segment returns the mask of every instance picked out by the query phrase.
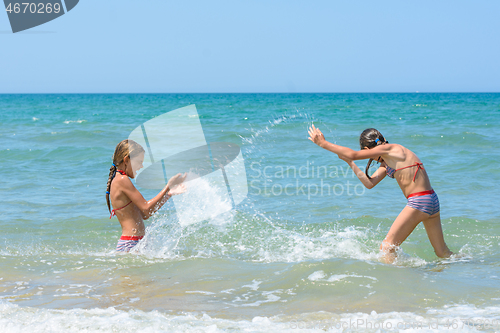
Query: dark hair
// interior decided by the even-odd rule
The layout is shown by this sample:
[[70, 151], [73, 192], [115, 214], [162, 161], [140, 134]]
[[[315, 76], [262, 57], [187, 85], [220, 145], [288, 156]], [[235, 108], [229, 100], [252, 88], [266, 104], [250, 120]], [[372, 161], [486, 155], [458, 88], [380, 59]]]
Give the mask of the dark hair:
[[117, 166], [122, 163], [125, 157], [130, 156], [137, 155], [144, 152], [144, 150], [141, 145], [136, 142], [132, 140], [123, 140], [116, 146], [115, 151], [113, 155], [113, 164], [110, 168], [110, 170], [107, 185], [106, 194], [106, 198], [108, 209], [111, 213], [109, 196], [110, 192], [111, 183], [115, 176], [117, 170]]
[[[377, 130], [373, 128], [368, 128], [363, 131], [360, 136], [359, 143], [360, 141], [360, 148], [363, 149], [366, 147], [370, 149], [384, 143], [388, 143], [388, 142], [381, 133]], [[368, 170], [370, 167], [373, 160], [374, 159], [370, 158], [367, 164], [365, 171], [366, 176], [370, 179], [372, 178], [368, 174]]]

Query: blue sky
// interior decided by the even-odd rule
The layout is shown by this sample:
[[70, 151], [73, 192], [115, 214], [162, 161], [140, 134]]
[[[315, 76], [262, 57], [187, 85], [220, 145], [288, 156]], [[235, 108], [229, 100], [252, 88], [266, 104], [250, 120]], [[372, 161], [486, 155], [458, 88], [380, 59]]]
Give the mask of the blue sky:
[[222, 1], [214, 0], [194, 1], [149, 0], [145, 1], [115, 0], [82, 0], [72, 11], [53, 21], [21, 33], [12, 34], [6, 13], [0, 13], [1, 60], [0, 65], [0, 93], [93, 93], [254, 92], [500, 92], [500, 44], [497, 37], [500, 32], [500, 1], [421, 0], [417, 1], [320, 1], [272, 0]]

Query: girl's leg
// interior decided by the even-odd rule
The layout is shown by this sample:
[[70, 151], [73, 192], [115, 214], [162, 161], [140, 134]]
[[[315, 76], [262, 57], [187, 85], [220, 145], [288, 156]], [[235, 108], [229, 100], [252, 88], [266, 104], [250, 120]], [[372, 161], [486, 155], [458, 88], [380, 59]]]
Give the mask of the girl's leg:
[[396, 247], [402, 244], [420, 222], [428, 219], [429, 215], [406, 205], [405, 207], [398, 216], [391, 227], [380, 248], [384, 253], [385, 262], [389, 263], [393, 262], [396, 257], [395, 252]]
[[437, 256], [443, 258], [450, 257], [453, 253], [449, 249], [445, 243], [443, 235], [441, 222], [440, 217], [440, 212], [431, 216], [423, 221], [428, 237], [432, 245]]

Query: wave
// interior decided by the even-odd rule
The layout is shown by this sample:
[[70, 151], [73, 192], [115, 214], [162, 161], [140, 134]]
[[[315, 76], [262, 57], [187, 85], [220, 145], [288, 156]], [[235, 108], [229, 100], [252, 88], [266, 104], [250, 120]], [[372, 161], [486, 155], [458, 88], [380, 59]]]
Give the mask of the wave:
[[[170, 211], [154, 216], [152, 224], [148, 227], [145, 238], [131, 252], [131, 256], [137, 260], [161, 259], [167, 261], [175, 261], [200, 258], [210, 258], [268, 263], [288, 263], [335, 259], [352, 259], [371, 262], [378, 262], [381, 256], [379, 249], [380, 244], [392, 223], [391, 219], [382, 219], [370, 216], [313, 224], [299, 224], [271, 218], [259, 213], [252, 214], [241, 210], [236, 210], [215, 217], [210, 220], [185, 226], [180, 224], [174, 212]], [[110, 230], [113, 228], [108, 219], [94, 220], [82, 217], [57, 223], [57, 227], [63, 230], [73, 230], [73, 233], [60, 233], [55, 230], [47, 231], [45, 235], [31, 235], [20, 237], [9, 237], [3, 234], [3, 245], [0, 251], [1, 256], [26, 257], [44, 255], [60, 257], [78, 255], [113, 258], [121, 255], [114, 251], [119, 234]], [[460, 258], [441, 260], [435, 256], [422, 226], [417, 228], [399, 250], [396, 265], [419, 267], [431, 264], [462, 262], [489, 256], [498, 252], [498, 247], [495, 242], [496, 236], [488, 233], [487, 223], [475, 220], [455, 217], [442, 222], [445, 228], [445, 236], [452, 250], [461, 254]], [[17, 232], [16, 225], [27, 221], [21, 220], [15, 223], [6, 225], [7, 231]], [[110, 232], [95, 232], [103, 222], [108, 224]], [[86, 242], [75, 241], [75, 234]]]
[[324, 311], [300, 314], [295, 316], [255, 316], [251, 319], [233, 319], [219, 318], [200, 313], [169, 314], [156, 311], [145, 312], [140, 310], [120, 310], [113, 308], [73, 309], [65, 310], [24, 307], [4, 302], [0, 304], [0, 324], [4, 333], [27, 331], [40, 332], [74, 332], [78, 331], [93, 332], [246, 332], [290, 332], [296, 329], [302, 332], [344, 332], [349, 329], [358, 332], [476, 332], [479, 331], [494, 332], [500, 329], [500, 307], [478, 307], [468, 304], [453, 304], [440, 308], [428, 308], [421, 313], [407, 312], [390, 312], [378, 313], [374, 311], [367, 313], [360, 312], [352, 313], [332, 313]]

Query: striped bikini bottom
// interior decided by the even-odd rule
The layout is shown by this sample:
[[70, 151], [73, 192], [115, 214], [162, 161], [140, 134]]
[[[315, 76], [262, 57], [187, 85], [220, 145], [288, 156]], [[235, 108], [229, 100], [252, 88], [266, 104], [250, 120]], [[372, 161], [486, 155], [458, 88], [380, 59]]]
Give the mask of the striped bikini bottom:
[[430, 215], [434, 215], [440, 211], [440, 206], [438, 197], [434, 190], [427, 191], [419, 192], [408, 195], [408, 199], [407, 206], [418, 210]]
[[128, 252], [139, 243], [139, 241], [145, 236], [121, 236], [117, 244], [116, 251], [123, 252]]

